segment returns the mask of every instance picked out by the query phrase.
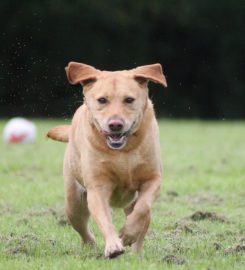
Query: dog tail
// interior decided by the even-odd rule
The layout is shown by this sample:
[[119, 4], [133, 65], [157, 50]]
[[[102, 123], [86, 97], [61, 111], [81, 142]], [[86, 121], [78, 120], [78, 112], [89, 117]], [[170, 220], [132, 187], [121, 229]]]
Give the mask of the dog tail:
[[68, 142], [69, 140], [69, 134], [71, 126], [72, 125], [61, 125], [50, 129], [46, 135], [47, 137], [57, 141], [64, 142]]

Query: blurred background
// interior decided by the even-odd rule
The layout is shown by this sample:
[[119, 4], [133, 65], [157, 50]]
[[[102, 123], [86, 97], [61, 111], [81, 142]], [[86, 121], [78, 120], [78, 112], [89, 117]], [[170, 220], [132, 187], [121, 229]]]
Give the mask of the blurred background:
[[225, 119], [245, 119], [245, 82], [244, 78], [245, 64], [245, 2], [240, 0], [205, 1], [201, 0], [173, 0], [169, 1], [157, 0], [92, 0], [88, 1], [62, 0], [44, 0], [40, 1], [30, 0], [1, 0], [0, 7], [0, 117], [22, 116], [31, 117], [70, 117], [82, 101], [81, 86], [69, 86], [63, 69], [69, 61], [77, 61], [93, 65], [99, 69], [110, 70], [130, 69], [140, 65], [150, 64], [158, 62], [162, 64], [169, 86], [166, 90], [152, 84], [150, 94], [155, 104], [158, 116], [182, 118]]

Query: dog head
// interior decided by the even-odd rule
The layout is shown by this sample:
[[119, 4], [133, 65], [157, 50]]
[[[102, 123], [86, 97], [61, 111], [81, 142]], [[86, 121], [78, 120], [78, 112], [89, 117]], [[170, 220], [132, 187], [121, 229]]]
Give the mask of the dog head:
[[142, 66], [129, 70], [117, 71], [111, 72], [98, 70], [91, 66], [85, 64], [74, 62], [70, 62], [66, 68], [65, 68], [68, 80], [72, 84], [82, 83], [86, 104], [91, 115], [91, 119], [96, 127], [104, 136], [108, 146], [112, 149], [121, 149], [126, 145], [128, 137], [136, 131], [142, 120], [143, 114], [148, 102], [148, 82], [151, 81], [155, 82], [167, 87], [166, 79], [162, 71], [161, 65], [157, 64]]

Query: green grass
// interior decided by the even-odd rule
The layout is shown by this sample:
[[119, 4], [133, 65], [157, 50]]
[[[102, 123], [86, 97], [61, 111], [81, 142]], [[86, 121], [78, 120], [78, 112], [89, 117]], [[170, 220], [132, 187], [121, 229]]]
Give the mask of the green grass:
[[[64, 197], [63, 193], [62, 164], [65, 144], [53, 142], [45, 139], [45, 132], [59, 121], [45, 121], [37, 120], [38, 139], [33, 145], [14, 145], [10, 146], [0, 143], [0, 269], [102, 269], [245, 269], [245, 126], [244, 122], [223, 122], [175, 121], [164, 120], [160, 121], [162, 156], [164, 164], [164, 178], [161, 195], [155, 204], [152, 213], [152, 221], [141, 255], [134, 255], [128, 247], [125, 254], [113, 260], [107, 260], [103, 258], [103, 240], [95, 224], [90, 222], [98, 242], [97, 248], [89, 248], [80, 245], [78, 234], [67, 224], [63, 213]], [[115, 224], [119, 230], [123, 223], [123, 215], [121, 209], [113, 212]], [[0, 121], [0, 132], [6, 122]]]

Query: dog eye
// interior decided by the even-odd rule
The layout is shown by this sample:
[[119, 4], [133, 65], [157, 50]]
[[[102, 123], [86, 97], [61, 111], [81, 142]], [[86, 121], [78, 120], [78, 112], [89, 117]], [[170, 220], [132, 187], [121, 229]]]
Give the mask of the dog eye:
[[133, 103], [135, 99], [131, 97], [126, 97], [124, 100], [125, 103], [129, 104]]
[[101, 104], [105, 104], [109, 101], [104, 97], [100, 97], [102, 98], [98, 98], [98, 102]]

